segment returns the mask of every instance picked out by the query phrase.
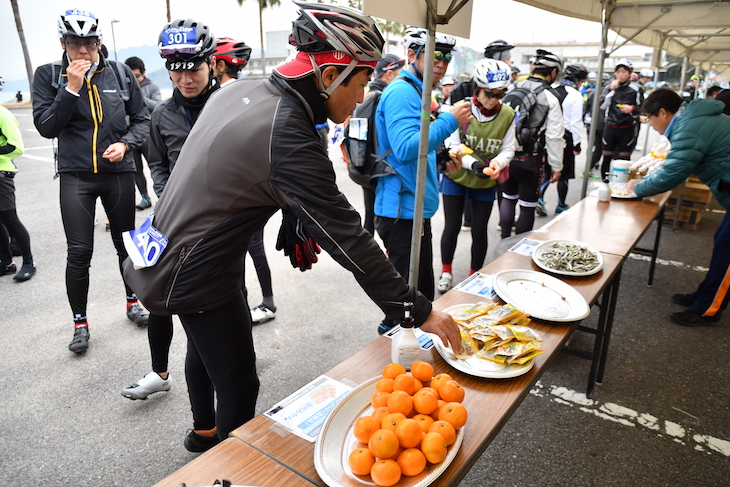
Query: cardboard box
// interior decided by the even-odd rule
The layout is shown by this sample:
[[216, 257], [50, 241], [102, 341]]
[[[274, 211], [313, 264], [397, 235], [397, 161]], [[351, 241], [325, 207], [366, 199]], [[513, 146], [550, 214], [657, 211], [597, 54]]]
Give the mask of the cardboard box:
[[[698, 229], [700, 223], [699, 221], [693, 224], [685, 223], [687, 222], [683, 222], [679, 221], [681, 222], [677, 222], [676, 228], [680, 228], [688, 230], [695, 231]], [[673, 223], [672, 220], [666, 220], [665, 218], [664, 222], [664, 226], [669, 227], [671, 227]]]
[[[683, 207], [680, 216], [676, 226], [692, 230], [696, 230], [702, 218], [705, 209], [687, 208]], [[664, 217], [664, 225], [670, 226], [673, 225], [675, 213], [674, 209], [670, 208], [667, 208]]]
[[[685, 201], [708, 204], [712, 198], [712, 194], [709, 188], [704, 184], [700, 182], [686, 182], [682, 198]], [[670, 198], [674, 198], [676, 200], [678, 198], [681, 187], [679, 186], [672, 191]]]
[[[709, 204], [705, 202], [692, 201], [683, 198], [682, 203], [682, 208], [694, 208], [700, 210], [705, 210]], [[667, 205], [667, 209], [675, 209], [678, 201], [676, 198], [669, 198]]]

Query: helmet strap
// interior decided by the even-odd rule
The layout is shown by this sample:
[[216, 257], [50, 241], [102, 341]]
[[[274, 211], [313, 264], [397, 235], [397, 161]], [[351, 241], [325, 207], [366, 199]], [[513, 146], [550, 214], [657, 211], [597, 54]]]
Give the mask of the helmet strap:
[[357, 65], [358, 61], [354, 58], [332, 83], [326, 90], [324, 86], [319, 65], [316, 63], [312, 54], [308, 54], [309, 58], [314, 70], [315, 77], [319, 87], [320, 94], [326, 101], [335, 90], [350, 74], [354, 70]]
[[[416, 63], [411, 63], [411, 67], [414, 72], [419, 80], [423, 81], [423, 76], [421, 72], [417, 69]], [[420, 45], [416, 50], [415, 53], [416, 62], [418, 57], [423, 50], [425, 46]]]

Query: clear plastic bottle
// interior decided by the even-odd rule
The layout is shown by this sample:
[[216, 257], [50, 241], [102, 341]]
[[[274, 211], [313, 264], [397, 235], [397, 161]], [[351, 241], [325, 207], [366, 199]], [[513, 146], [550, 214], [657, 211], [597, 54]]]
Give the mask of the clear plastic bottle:
[[611, 196], [611, 190], [608, 184], [604, 182], [600, 182], [598, 186], [598, 200], [602, 202], [610, 202]]
[[403, 321], [400, 325], [402, 329], [393, 337], [391, 347], [391, 358], [393, 363], [398, 363], [404, 366], [406, 370], [410, 370], [411, 366], [415, 361], [420, 360], [420, 344], [415, 334], [413, 327], [413, 320], [411, 313], [413, 307], [413, 303], [408, 302], [403, 304], [405, 308], [405, 316]]

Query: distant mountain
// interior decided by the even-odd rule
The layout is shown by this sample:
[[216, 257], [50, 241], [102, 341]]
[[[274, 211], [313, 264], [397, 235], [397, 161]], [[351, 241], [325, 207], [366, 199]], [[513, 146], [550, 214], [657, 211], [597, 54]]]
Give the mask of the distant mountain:
[[[172, 91], [173, 87], [167, 71], [165, 67], [164, 59], [160, 57], [156, 46], [145, 45], [143, 46], [121, 49], [117, 51], [116, 56], [118, 61], [123, 62], [129, 57], [135, 56], [140, 58], [144, 62], [147, 73], [147, 77], [159, 85], [162, 91]], [[29, 97], [29, 85], [27, 79], [23, 78], [10, 81], [6, 78], [4, 90], [0, 94], [0, 104], [5, 103], [11, 103], [15, 102], [15, 94], [19, 89], [23, 94], [24, 101], [28, 101]], [[260, 58], [260, 48], [254, 48], [251, 55], [251, 59]], [[110, 59], [115, 60], [113, 46], [107, 45]]]
[[[144, 62], [146, 70], [149, 72], [153, 72], [164, 67], [164, 59], [161, 58], [158, 52], [157, 46], [150, 46], [147, 45], [143, 46], [120, 49], [117, 53], [117, 60], [123, 62], [128, 58], [134, 56], [139, 57]], [[111, 46], [107, 45], [110, 59], [115, 59], [113, 50]]]
[[[143, 60], [146, 69], [149, 75], [155, 74], [156, 71], [161, 70], [160, 76], [149, 76], [152, 80], [159, 84], [161, 88], [168, 87], [172, 88], [164, 63], [164, 59], [159, 56], [156, 46], [141, 46], [137, 47], [121, 49], [117, 52], [117, 59], [121, 62], [132, 56], [136, 56]], [[10, 103], [15, 102], [15, 94], [19, 89], [23, 93], [25, 102], [29, 99], [29, 84], [26, 78], [11, 80], [5, 79], [5, 85], [3, 90], [0, 94], [0, 103]], [[114, 60], [115, 58], [112, 46], [107, 45], [110, 59]], [[37, 66], [32, 67], [35, 70]]]

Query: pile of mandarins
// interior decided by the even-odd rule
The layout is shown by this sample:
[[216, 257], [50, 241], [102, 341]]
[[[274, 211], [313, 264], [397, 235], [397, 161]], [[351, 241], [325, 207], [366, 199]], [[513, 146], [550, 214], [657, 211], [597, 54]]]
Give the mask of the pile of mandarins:
[[433, 366], [427, 362], [417, 361], [412, 365], [410, 375], [401, 364], [391, 363], [383, 371], [383, 377], [376, 385], [376, 391], [371, 401], [374, 410], [371, 415], [358, 418], [354, 426], [354, 436], [363, 444], [350, 453], [347, 464], [355, 475], [369, 475], [376, 485], [388, 487], [397, 483], [402, 475], [413, 476], [420, 474], [428, 464], [438, 464], [446, 458], [448, 448], [455, 440], [457, 431], [467, 422], [467, 411], [461, 403], [464, 398], [464, 389], [449, 374], [442, 373], [435, 376]]

